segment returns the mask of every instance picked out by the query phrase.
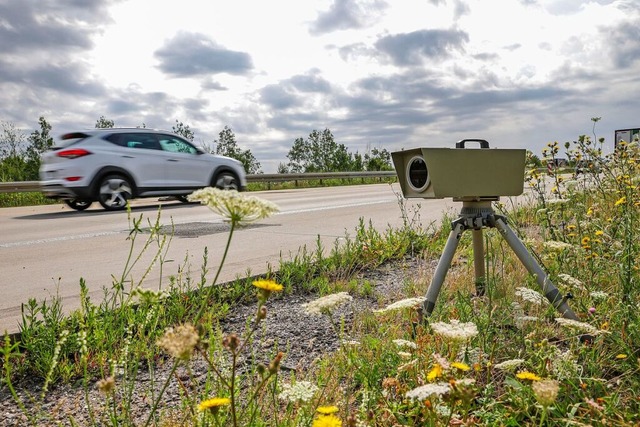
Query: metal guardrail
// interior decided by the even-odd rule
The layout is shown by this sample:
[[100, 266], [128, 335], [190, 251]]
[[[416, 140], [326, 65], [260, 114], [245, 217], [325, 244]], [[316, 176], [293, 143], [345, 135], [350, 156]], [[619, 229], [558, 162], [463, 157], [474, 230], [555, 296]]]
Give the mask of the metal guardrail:
[[[364, 172], [341, 172], [319, 173], [272, 174], [252, 174], [246, 176], [249, 183], [259, 183], [286, 182], [308, 180], [349, 179], [383, 178], [392, 177], [396, 177], [395, 171], [368, 171]], [[22, 182], [0, 182], [0, 193], [40, 192], [40, 181], [24, 181]]]

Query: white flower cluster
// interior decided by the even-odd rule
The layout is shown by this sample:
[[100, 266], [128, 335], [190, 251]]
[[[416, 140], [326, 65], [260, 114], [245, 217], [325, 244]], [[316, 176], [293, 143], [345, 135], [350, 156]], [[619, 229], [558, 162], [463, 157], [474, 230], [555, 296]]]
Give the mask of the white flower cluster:
[[435, 322], [430, 325], [435, 333], [444, 338], [456, 341], [463, 341], [472, 338], [478, 334], [477, 326], [472, 322], [461, 323], [460, 321], [453, 319], [449, 323], [443, 322]]
[[599, 300], [603, 300], [607, 298], [608, 298], [608, 294], [606, 292], [600, 291], [594, 291], [590, 293], [591, 298]]
[[302, 305], [302, 306], [308, 313], [317, 315], [324, 314], [331, 314], [334, 309], [345, 303], [352, 301], [353, 298], [346, 292], [338, 292], [340, 293], [331, 294]]
[[573, 287], [577, 289], [584, 289], [584, 287], [583, 283], [579, 280], [567, 274], [563, 273], [557, 275], [561, 282], [569, 286]]
[[224, 217], [229, 221], [233, 223], [243, 223], [250, 222], [270, 216], [279, 211], [278, 206], [272, 202], [253, 196], [246, 195], [233, 190], [224, 190], [211, 187], [207, 187], [202, 189], [197, 190], [188, 196], [189, 201], [199, 201], [204, 205], [208, 206], [212, 211]]
[[546, 300], [543, 295], [538, 292], [528, 288], [524, 287], [517, 287], [516, 290], [515, 295], [525, 301], [533, 303], [537, 305], [541, 305], [546, 302]]
[[413, 349], [417, 349], [417, 344], [411, 341], [406, 340], [402, 339], [397, 339], [393, 340], [394, 345], [395, 344], [399, 347], [407, 347]]
[[298, 382], [291, 384], [286, 383], [282, 385], [282, 389], [280, 394], [278, 395], [279, 399], [293, 403], [300, 402], [307, 402], [311, 400], [315, 392], [318, 391], [318, 387], [315, 385], [307, 381], [298, 381]]
[[570, 244], [565, 242], [557, 241], [545, 241], [542, 246], [546, 249], [559, 252], [563, 250], [567, 250], [573, 248], [573, 245]]
[[557, 351], [557, 354], [551, 358], [551, 370], [556, 377], [561, 380], [567, 380], [582, 376], [582, 366], [578, 364], [574, 355], [568, 350], [564, 352]]
[[526, 361], [523, 359], [510, 359], [497, 364], [494, 367], [497, 369], [505, 371], [513, 371], [518, 367], [524, 363]]
[[376, 313], [381, 313], [398, 310], [405, 308], [414, 308], [424, 303], [425, 298], [408, 298], [396, 302], [391, 304], [384, 308], [373, 311]]
[[407, 392], [405, 395], [406, 398], [411, 399], [425, 400], [433, 396], [441, 396], [451, 391], [451, 385], [447, 382], [439, 382], [437, 383], [432, 383], [421, 386]]
[[592, 334], [596, 334], [600, 332], [597, 328], [587, 323], [565, 318], [555, 318], [555, 321], [559, 324], [563, 326], [571, 328], [576, 329], [581, 332]]

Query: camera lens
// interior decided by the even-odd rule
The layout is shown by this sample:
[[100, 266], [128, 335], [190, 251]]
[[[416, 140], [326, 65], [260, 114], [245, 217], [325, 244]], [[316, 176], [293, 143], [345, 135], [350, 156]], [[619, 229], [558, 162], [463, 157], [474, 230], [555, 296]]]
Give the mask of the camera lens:
[[407, 171], [407, 178], [410, 185], [413, 189], [417, 191], [421, 191], [425, 190], [429, 183], [429, 177], [426, 164], [422, 157], [416, 156], [411, 159], [408, 166]]

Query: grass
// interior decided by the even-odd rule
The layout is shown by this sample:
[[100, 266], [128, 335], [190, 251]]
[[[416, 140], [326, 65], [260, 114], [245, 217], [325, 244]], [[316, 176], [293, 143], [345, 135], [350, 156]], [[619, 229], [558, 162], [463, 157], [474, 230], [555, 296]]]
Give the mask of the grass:
[[[422, 229], [418, 212], [408, 212], [399, 199], [405, 226], [380, 232], [362, 219], [353, 236], [333, 248], [302, 248], [297, 257], [263, 278], [250, 278], [212, 287], [218, 266], [210, 267], [205, 253], [202, 266], [194, 271], [185, 262], [163, 292], [146, 291], [127, 281], [126, 271], [104, 293], [104, 300], [98, 304], [86, 299], [86, 290], [81, 284], [82, 310], [63, 317], [58, 300], [25, 303], [21, 338], [15, 342], [6, 336], [2, 352], [3, 392], [11, 393], [32, 425], [41, 425], [52, 416], [41, 406], [52, 383], [79, 382], [88, 391], [97, 386], [102, 392], [103, 402], [87, 401], [90, 425], [134, 426], [129, 391], [141, 369], [150, 369], [159, 360], [167, 360], [175, 371], [189, 368], [196, 354], [208, 363], [210, 374], [198, 388], [185, 388], [179, 405], [168, 412], [162, 396], [169, 379], [153, 378], [149, 394], [150, 417], [140, 425], [169, 426], [299, 426], [445, 426], [449, 425], [632, 426], [640, 424], [640, 320], [638, 316], [640, 290], [638, 221], [640, 216], [639, 143], [621, 144], [613, 155], [602, 156], [601, 143], [584, 136], [565, 147], [570, 158], [590, 161], [595, 170], [576, 178], [553, 168], [546, 177], [532, 168], [526, 177], [535, 197], [533, 206], [515, 209], [496, 204], [569, 302], [581, 321], [566, 322], [540, 294], [537, 285], [494, 228], [485, 231], [487, 295], [475, 297], [471, 233], [464, 233], [430, 322], [420, 322], [415, 300], [426, 293], [423, 281], [404, 283], [405, 294], [391, 301], [380, 300], [380, 310], [357, 312], [351, 324], [345, 324], [335, 308], [349, 304], [352, 296], [374, 294], [370, 284], [356, 273], [408, 255], [430, 260], [439, 256], [450, 228], [446, 220], [435, 229]], [[273, 293], [314, 292], [320, 297], [307, 308], [331, 319], [335, 334], [358, 342], [343, 341], [338, 349], [297, 377], [280, 375], [281, 352], [265, 354], [266, 363], [240, 370], [238, 363], [254, 338]], [[171, 237], [161, 233], [160, 213], [142, 234], [142, 218], [131, 218], [131, 242], [144, 237], [144, 250], [153, 251], [159, 269]], [[241, 335], [222, 335], [217, 323], [233, 303], [253, 300], [257, 306], [254, 320]], [[15, 389], [24, 376], [41, 378], [42, 392], [27, 404]], [[542, 155], [551, 163], [561, 147], [551, 143]], [[586, 332], [593, 336], [588, 342], [580, 340]], [[132, 253], [130, 264], [140, 258]]]

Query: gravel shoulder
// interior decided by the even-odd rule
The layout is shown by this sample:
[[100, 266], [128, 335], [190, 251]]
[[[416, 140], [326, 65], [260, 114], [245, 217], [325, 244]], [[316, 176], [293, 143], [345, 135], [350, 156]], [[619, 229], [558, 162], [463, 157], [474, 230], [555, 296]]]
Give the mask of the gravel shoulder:
[[[269, 355], [277, 350], [286, 352], [282, 362], [282, 372], [303, 371], [309, 368], [318, 358], [338, 348], [339, 340], [326, 316], [313, 316], [305, 312], [302, 305], [315, 299], [318, 295], [298, 295], [294, 294], [270, 299], [267, 303], [267, 316], [261, 325], [253, 342], [249, 357], [264, 358], [263, 362], [268, 364]], [[47, 414], [47, 419], [39, 420], [37, 426], [72, 426], [71, 418], [80, 426], [91, 425], [87, 398], [91, 403], [91, 407], [96, 414], [103, 411], [104, 398], [93, 385], [87, 395], [81, 386], [66, 385], [52, 388], [40, 406], [30, 402], [28, 396], [39, 396], [42, 384], [26, 383], [19, 385], [18, 393], [22, 398], [28, 411], [34, 413], [38, 411]], [[345, 325], [351, 325], [355, 314], [364, 310], [374, 309], [403, 298], [416, 295], [403, 295], [403, 284], [423, 276], [425, 270], [433, 267], [435, 262], [414, 258], [407, 258], [387, 263], [375, 269], [360, 273], [356, 279], [360, 282], [368, 281], [374, 290], [370, 297], [353, 296], [353, 302], [336, 314], [344, 318]], [[147, 419], [151, 405], [150, 391], [169, 376], [170, 364], [159, 362], [153, 369], [153, 378], [147, 370], [139, 373], [132, 392], [131, 418], [139, 422]], [[209, 370], [203, 360], [196, 357], [191, 360], [191, 371], [180, 368], [170, 383], [162, 400], [162, 410], [166, 411], [179, 406], [181, 392], [178, 380], [185, 386], [201, 391]], [[0, 392], [0, 425], [7, 427], [30, 425], [4, 385]], [[242, 333], [248, 320], [255, 316], [256, 304], [232, 307], [222, 325], [224, 333]]]

